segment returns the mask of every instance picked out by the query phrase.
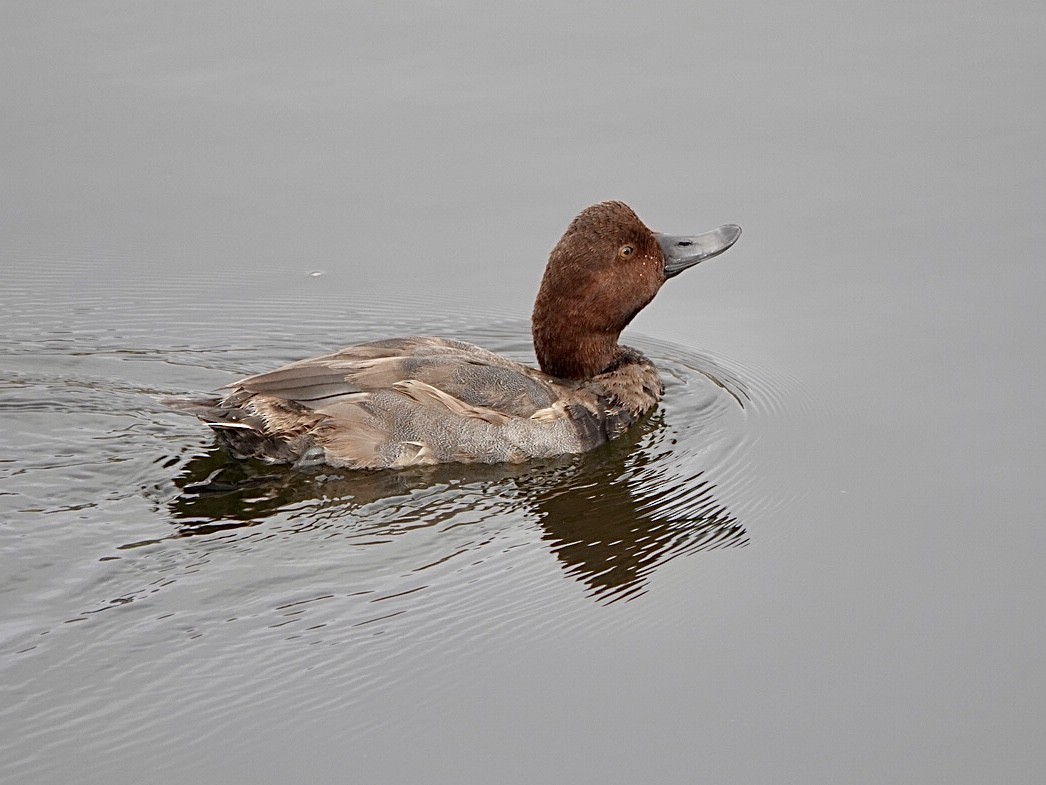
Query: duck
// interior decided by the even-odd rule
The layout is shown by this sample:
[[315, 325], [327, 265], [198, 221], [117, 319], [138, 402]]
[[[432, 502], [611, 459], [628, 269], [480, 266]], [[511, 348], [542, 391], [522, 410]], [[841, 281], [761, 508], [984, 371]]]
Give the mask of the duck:
[[390, 469], [444, 463], [510, 463], [587, 452], [625, 433], [659, 403], [665, 389], [655, 365], [638, 350], [619, 343], [620, 333], [672, 277], [731, 248], [742, 232], [734, 223], [695, 236], [655, 233], [622, 201], [607, 201], [586, 208], [575, 217], [550, 253], [532, 312], [532, 338], [539, 369], [519, 363], [468, 342], [439, 337], [404, 337], [363, 343], [235, 381], [208, 397], [164, 400], [168, 407], [198, 416], [237, 459], [304, 467], [321, 465], [350, 470]]

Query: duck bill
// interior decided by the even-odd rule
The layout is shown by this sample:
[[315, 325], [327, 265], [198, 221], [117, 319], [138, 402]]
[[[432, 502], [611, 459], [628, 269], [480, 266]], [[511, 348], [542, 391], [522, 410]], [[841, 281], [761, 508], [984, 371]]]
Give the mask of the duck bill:
[[655, 233], [665, 259], [665, 277], [670, 278], [699, 263], [723, 253], [735, 243], [741, 234], [740, 226], [727, 224], [705, 233], [692, 236], [683, 236]]

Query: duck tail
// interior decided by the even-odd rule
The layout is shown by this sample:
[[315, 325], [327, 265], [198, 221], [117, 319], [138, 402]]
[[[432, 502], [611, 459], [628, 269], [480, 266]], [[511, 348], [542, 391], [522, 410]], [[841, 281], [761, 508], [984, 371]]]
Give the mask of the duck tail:
[[240, 407], [233, 405], [228, 405], [224, 399], [219, 397], [210, 397], [206, 398], [161, 398], [160, 403], [170, 409], [195, 416], [209, 426], [216, 429], [237, 429], [262, 430], [262, 423], [258, 418], [249, 414]]
[[212, 429], [219, 440], [240, 460], [253, 458], [268, 463], [284, 463], [300, 465], [310, 465], [318, 460], [311, 435], [305, 428], [296, 432], [274, 433], [267, 425], [265, 419], [255, 412], [240, 406], [235, 396], [196, 398], [171, 398], [161, 399], [161, 403], [170, 409], [195, 416]]

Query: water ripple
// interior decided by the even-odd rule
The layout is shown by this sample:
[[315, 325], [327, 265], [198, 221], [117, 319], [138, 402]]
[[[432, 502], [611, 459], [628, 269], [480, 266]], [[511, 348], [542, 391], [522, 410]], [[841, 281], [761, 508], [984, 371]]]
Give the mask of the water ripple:
[[[11, 567], [0, 590], [8, 608], [0, 634], [0, 666], [5, 672], [0, 717], [16, 719], [21, 731], [5, 770], [26, 780], [46, 766], [47, 753], [75, 738], [84, 747], [114, 752], [132, 743], [151, 747], [162, 760], [171, 722], [190, 719], [212, 734], [249, 707], [278, 711], [295, 683], [320, 670], [328, 687], [299, 710], [319, 718], [377, 685], [388, 685], [429, 664], [429, 652], [466, 653], [478, 636], [552, 635], [567, 628], [624, 623], [624, 616], [590, 609], [636, 601], [655, 587], [657, 570], [670, 561], [749, 544], [781, 500], [759, 491], [759, 421], [794, 403], [796, 386], [731, 360], [642, 336], [628, 337], [661, 368], [667, 396], [655, 412], [624, 437], [587, 454], [514, 466], [445, 466], [376, 473], [298, 472], [230, 461], [198, 423], [159, 407], [155, 397], [213, 388], [236, 376], [299, 358], [303, 347], [329, 348], [386, 334], [429, 332], [463, 337], [524, 362], [534, 362], [526, 322], [473, 314], [389, 321], [381, 301], [353, 311], [333, 300], [316, 303], [290, 326], [278, 306], [263, 310], [232, 300], [226, 313], [235, 330], [183, 300], [109, 296], [86, 291], [75, 308], [42, 309], [15, 295], [12, 307], [34, 312], [34, 321], [15, 316], [0, 343], [0, 411], [5, 419], [0, 466], [0, 552]], [[243, 689], [245, 672], [252, 683], [286, 685], [276, 692]], [[174, 323], [181, 337], [173, 347], [165, 326]], [[333, 342], [330, 324], [350, 327]], [[193, 743], [188, 728], [177, 743]]]

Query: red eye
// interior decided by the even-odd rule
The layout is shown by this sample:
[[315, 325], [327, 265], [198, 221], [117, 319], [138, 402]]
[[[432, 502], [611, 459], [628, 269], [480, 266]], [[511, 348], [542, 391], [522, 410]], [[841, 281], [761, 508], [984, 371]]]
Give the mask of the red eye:
[[627, 258], [633, 255], [635, 251], [634, 247], [630, 245], [623, 245], [619, 250], [619, 256], [623, 258]]

